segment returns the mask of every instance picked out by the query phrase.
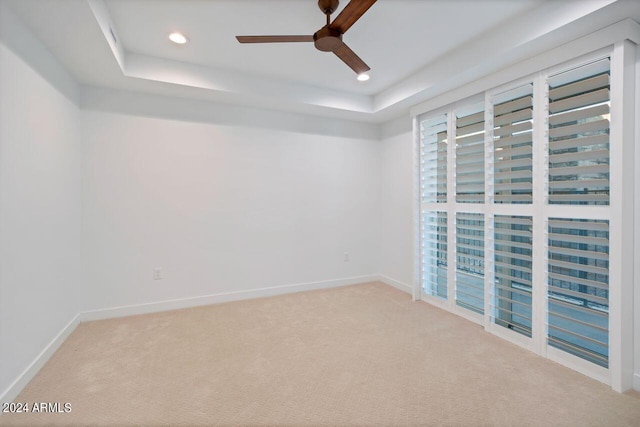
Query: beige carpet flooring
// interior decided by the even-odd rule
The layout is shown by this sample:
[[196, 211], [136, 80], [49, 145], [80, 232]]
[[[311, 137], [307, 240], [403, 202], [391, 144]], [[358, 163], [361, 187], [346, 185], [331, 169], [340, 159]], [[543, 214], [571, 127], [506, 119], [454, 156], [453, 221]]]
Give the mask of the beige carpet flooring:
[[72, 412], [56, 414], [17, 414], [0, 416], [0, 425], [156, 426], [209, 425], [284, 426], [411, 425], [460, 426], [640, 426], [640, 393], [617, 394], [605, 385], [535, 355], [484, 332], [479, 326], [424, 303], [413, 303], [408, 295], [379, 282], [359, 285], [81, 324], [23, 391], [15, 401], [71, 403]]

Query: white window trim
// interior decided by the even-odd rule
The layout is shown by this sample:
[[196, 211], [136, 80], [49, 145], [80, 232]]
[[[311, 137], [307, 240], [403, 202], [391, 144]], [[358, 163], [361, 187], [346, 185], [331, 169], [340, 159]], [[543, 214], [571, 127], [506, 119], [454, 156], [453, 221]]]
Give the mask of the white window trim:
[[[632, 21], [626, 20], [527, 61], [527, 65], [544, 71], [515, 78], [509, 78], [521, 72], [522, 68], [519, 64], [497, 74], [510, 83], [491, 89], [485, 87], [496, 80], [485, 78], [416, 107], [412, 111], [414, 127], [414, 166], [419, 164], [419, 116], [429, 111], [435, 113], [446, 112], [450, 118], [449, 139], [455, 134], [455, 112], [457, 107], [477, 101], [478, 91], [484, 92], [486, 141], [492, 136], [492, 116], [490, 96], [528, 82], [534, 85], [533, 203], [529, 205], [493, 206], [493, 192], [490, 162], [492, 158], [492, 144], [485, 144], [485, 204], [455, 203], [455, 144], [448, 146], [448, 188], [446, 204], [430, 203], [421, 205], [419, 199], [419, 168], [414, 168], [414, 228], [414, 299], [420, 299], [484, 326], [487, 331], [609, 385], [620, 393], [633, 387], [634, 374], [633, 311], [634, 239], [623, 231], [634, 228], [634, 196], [639, 191], [634, 185], [635, 135], [635, 83], [636, 45], [640, 43], [640, 26]], [[591, 219], [610, 220], [610, 248], [609, 283], [618, 285], [610, 286], [609, 347], [609, 369], [601, 367], [548, 345], [546, 327], [548, 274], [547, 269], [548, 217], [576, 218], [576, 206], [564, 205], [547, 205], [547, 181], [543, 178], [548, 172], [548, 138], [545, 120], [548, 101], [548, 87], [545, 83], [548, 76], [605, 56], [611, 57], [611, 112], [610, 139], [611, 143], [610, 206], [579, 207], [590, 212], [579, 216]], [[491, 323], [490, 312], [490, 288], [487, 283], [493, 275], [493, 261], [485, 263], [485, 316], [459, 308], [455, 303], [455, 291], [452, 280], [455, 276], [455, 224], [455, 212], [485, 213], [485, 239], [488, 239], [494, 214], [524, 215], [533, 217], [533, 234], [545, 236], [533, 248], [533, 282], [545, 284], [533, 289], [532, 321], [534, 325], [545, 325], [535, 328], [531, 338]], [[422, 209], [448, 212], [449, 297], [446, 301], [424, 293], [421, 286], [420, 269], [421, 258], [419, 237], [420, 213]], [[468, 97], [445, 106], [441, 103], [436, 109], [434, 104], [460, 94]], [[489, 260], [491, 247], [487, 244], [485, 248], [485, 259]], [[469, 92], [474, 90], [476, 95], [469, 97]]]

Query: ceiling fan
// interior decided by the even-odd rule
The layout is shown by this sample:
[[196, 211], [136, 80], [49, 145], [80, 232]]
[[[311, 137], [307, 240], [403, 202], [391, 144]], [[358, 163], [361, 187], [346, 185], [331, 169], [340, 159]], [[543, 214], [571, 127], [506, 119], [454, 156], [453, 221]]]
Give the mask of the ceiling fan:
[[369, 71], [370, 67], [351, 50], [342, 40], [342, 35], [378, 0], [351, 0], [338, 16], [331, 23], [330, 16], [338, 7], [340, 0], [318, 0], [318, 6], [326, 16], [326, 25], [312, 35], [307, 35], [243, 36], [235, 36], [240, 43], [275, 43], [298, 42], [313, 42], [318, 50], [326, 52], [332, 52], [337, 56], [359, 75]]

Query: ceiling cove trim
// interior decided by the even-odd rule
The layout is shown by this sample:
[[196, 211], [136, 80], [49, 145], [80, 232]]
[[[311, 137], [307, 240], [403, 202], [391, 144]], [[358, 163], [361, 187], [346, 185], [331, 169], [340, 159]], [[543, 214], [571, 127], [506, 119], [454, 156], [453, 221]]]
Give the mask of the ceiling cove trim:
[[304, 134], [309, 134], [374, 141], [380, 140], [380, 125], [375, 123], [367, 123], [337, 118], [325, 118], [302, 113], [287, 112], [270, 109], [217, 103], [203, 100], [136, 92], [91, 86], [82, 86], [81, 108], [83, 112], [90, 111], [182, 121], [217, 125], [267, 129]]
[[640, 25], [630, 17], [614, 24], [528, 59], [517, 63], [508, 67], [432, 98], [411, 108], [410, 112], [411, 116], [416, 116], [456, 102], [460, 100], [503, 84], [532, 74], [536, 72], [585, 55], [610, 46], [619, 41], [628, 40], [640, 46]]
[[128, 52], [123, 44], [119, 41], [117, 31], [104, 0], [87, 0], [93, 14], [123, 74], [128, 77], [199, 88], [219, 92], [240, 94], [246, 97], [257, 96], [275, 98], [295, 105], [300, 104], [367, 114], [373, 114], [373, 96], [362, 95], [333, 90], [254, 75], [248, 73], [191, 64]]
[[[124, 76], [181, 87], [203, 89], [213, 96], [227, 97], [233, 95], [240, 104], [251, 105], [272, 104], [274, 108], [292, 112], [302, 110], [306, 113], [327, 116], [347, 113], [361, 121], [384, 122], [405, 115], [418, 104], [439, 99], [467, 84], [491, 77], [492, 75], [551, 49], [592, 33], [594, 26], [611, 24], [629, 15], [630, 2], [622, 0], [591, 0], [587, 2], [568, 2], [558, 11], [556, 2], [550, 2], [491, 31], [479, 38], [431, 63], [394, 85], [374, 95], [362, 95], [254, 75], [249, 73], [197, 65], [127, 52], [126, 48], [118, 38], [117, 30], [104, 0], [86, 0]], [[515, 37], [504, 38], [503, 27], [516, 28]]]
[[109, 13], [106, 5], [103, 0], [87, 0], [89, 6], [118, 64], [123, 72], [125, 65], [125, 51], [117, 33], [115, 25]]

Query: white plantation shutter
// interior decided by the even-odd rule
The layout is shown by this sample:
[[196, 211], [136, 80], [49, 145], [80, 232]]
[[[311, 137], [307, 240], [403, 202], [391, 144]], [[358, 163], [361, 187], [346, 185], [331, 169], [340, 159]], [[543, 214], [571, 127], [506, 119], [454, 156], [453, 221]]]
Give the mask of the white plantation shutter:
[[447, 293], [447, 216], [447, 212], [426, 212], [422, 214], [421, 228], [422, 272], [423, 288], [426, 293], [442, 298], [447, 299]]
[[533, 84], [527, 84], [495, 97], [493, 101], [493, 170], [495, 203], [532, 203], [532, 152], [533, 130]]
[[609, 84], [609, 60], [608, 58], [550, 77], [549, 81], [549, 204], [609, 205], [609, 105], [610, 101]]
[[485, 183], [484, 176], [485, 172], [484, 167], [484, 142], [485, 138], [484, 111], [482, 110], [473, 113], [457, 116], [456, 121], [456, 202], [484, 203], [484, 187]]
[[444, 114], [427, 121], [420, 122], [420, 137], [421, 169], [420, 173], [421, 185], [421, 203], [434, 202], [446, 202], [447, 196], [447, 115]]
[[513, 330], [531, 338], [532, 319], [532, 218], [530, 217], [496, 215], [494, 221], [494, 245], [493, 249], [494, 261], [495, 281], [492, 298], [493, 321], [497, 324]]
[[548, 271], [549, 275], [548, 326], [548, 344], [603, 366], [608, 367], [608, 356], [609, 240], [609, 221], [580, 219], [559, 219], [549, 218], [549, 248]]
[[633, 254], [628, 232], [632, 227], [632, 178], [633, 131], [637, 126], [626, 107], [633, 104], [633, 90], [627, 86], [633, 78], [634, 50], [626, 41], [588, 57], [575, 58], [570, 64], [546, 69], [491, 90], [439, 108], [435, 113], [418, 117], [416, 133], [420, 156], [420, 208], [416, 229], [421, 239], [417, 247], [422, 295], [441, 307], [483, 325], [486, 330], [596, 378], [608, 380], [619, 389], [629, 352], [630, 310], [625, 301], [631, 294]]
[[456, 303], [460, 306], [479, 313], [484, 314], [484, 214], [462, 213], [456, 213]]

